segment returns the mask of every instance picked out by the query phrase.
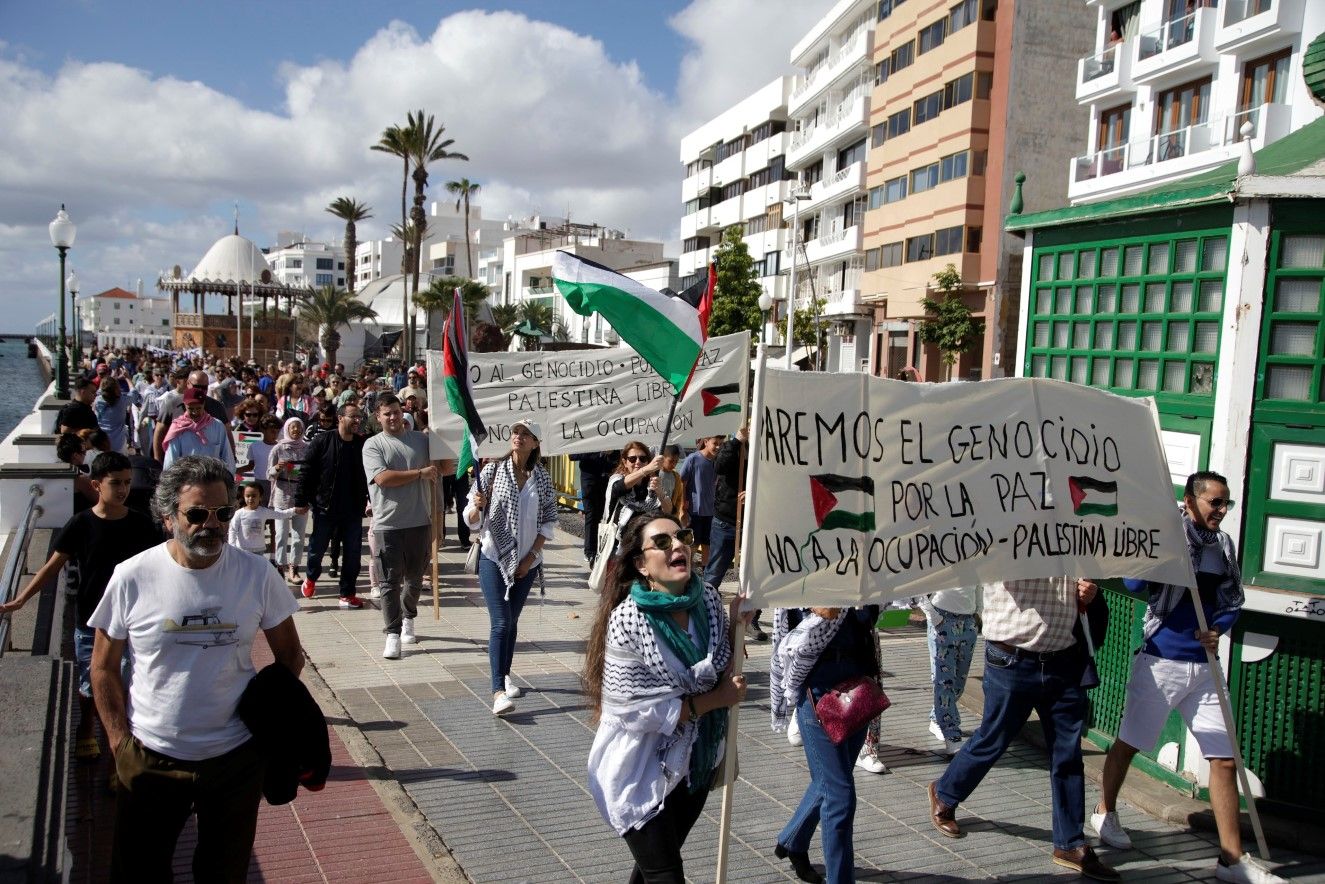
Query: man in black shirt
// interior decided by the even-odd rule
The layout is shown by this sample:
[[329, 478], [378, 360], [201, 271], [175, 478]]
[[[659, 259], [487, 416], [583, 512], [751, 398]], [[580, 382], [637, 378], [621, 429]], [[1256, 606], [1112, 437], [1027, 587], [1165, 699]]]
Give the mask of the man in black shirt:
[[300, 588], [304, 598], [312, 598], [322, 569], [322, 559], [333, 536], [340, 536], [343, 546], [343, 560], [338, 572], [341, 608], [355, 609], [362, 608], [355, 585], [360, 571], [363, 518], [368, 499], [368, 486], [363, 464], [363, 439], [357, 432], [361, 418], [359, 406], [346, 404], [340, 408], [337, 429], [320, 433], [308, 447], [295, 497], [295, 506], [302, 513], [313, 507], [313, 528], [307, 551], [306, 577]]
[[133, 472], [129, 459], [119, 452], [101, 452], [92, 462], [89, 478], [98, 495], [98, 501], [92, 508], [76, 513], [65, 525], [55, 539], [54, 552], [13, 602], [0, 605], [0, 614], [11, 614], [19, 610], [30, 598], [51, 585], [63, 566], [72, 559], [77, 563], [79, 578], [76, 597], [74, 640], [79, 679], [80, 719], [76, 734], [76, 757], [81, 760], [93, 760], [101, 753], [92, 729], [94, 719], [91, 694], [90, 665], [95, 632], [88, 624], [88, 619], [99, 603], [117, 565], [162, 541], [160, 530], [151, 518], [126, 506], [131, 487]]
[[56, 428], [58, 433], [77, 432], [81, 430], [98, 428], [98, 423], [91, 405], [97, 393], [98, 386], [96, 381], [81, 377], [73, 382], [72, 400], [61, 408], [56, 417]]

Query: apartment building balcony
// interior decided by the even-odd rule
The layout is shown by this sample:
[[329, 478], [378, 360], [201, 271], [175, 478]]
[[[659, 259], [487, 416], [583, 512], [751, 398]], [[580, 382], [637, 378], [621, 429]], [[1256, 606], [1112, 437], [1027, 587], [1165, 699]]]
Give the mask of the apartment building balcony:
[[1132, 80], [1138, 84], [1150, 84], [1160, 80], [1178, 80], [1180, 75], [1200, 66], [1213, 64], [1218, 61], [1218, 52], [1213, 44], [1220, 10], [1216, 8], [1202, 7], [1189, 14], [1143, 30], [1135, 40], [1135, 58], [1132, 64]]
[[698, 197], [712, 187], [713, 177], [713, 169], [711, 166], [683, 179], [681, 199], [683, 203]]
[[1251, 48], [1289, 34], [1296, 34], [1301, 32], [1304, 0], [1224, 0], [1219, 12], [1219, 25], [1214, 40], [1215, 49], [1220, 52], [1233, 52]]
[[866, 64], [870, 56], [873, 31], [871, 27], [862, 27], [839, 48], [836, 53], [814, 70], [800, 77], [788, 99], [788, 114], [795, 115], [797, 111], [810, 105], [847, 72], [854, 70], [856, 66]]
[[851, 227], [832, 230], [804, 244], [804, 264], [813, 265], [835, 259], [842, 259], [862, 251], [862, 231], [860, 225], [852, 225]]
[[797, 280], [797, 305], [803, 309], [810, 304], [812, 298], [816, 297], [823, 301], [822, 312], [823, 317], [839, 317], [864, 314], [870, 311], [861, 306], [860, 276], [862, 271], [855, 269], [847, 272], [845, 280], [838, 274], [803, 276]]
[[869, 106], [868, 97], [862, 94], [848, 99], [840, 104], [816, 126], [793, 134], [787, 149], [786, 166], [795, 170], [825, 151], [829, 146], [839, 142], [846, 142], [849, 136], [864, 134], [868, 131], [869, 117]]
[[821, 206], [864, 189], [866, 172], [865, 162], [856, 162], [815, 183], [809, 190], [809, 200], [801, 204], [801, 212], [812, 212]]
[[1076, 96], [1078, 102], [1087, 103], [1130, 93], [1134, 91], [1131, 75], [1132, 51], [1126, 42], [1119, 42], [1102, 52], [1079, 60]]
[[680, 235], [683, 240], [716, 229], [712, 222], [712, 211], [709, 207], [682, 217], [681, 224], [681, 231]]
[[743, 151], [739, 151], [719, 162], [712, 167], [712, 186], [720, 187], [724, 184], [730, 183], [746, 176], [749, 171], [753, 171], [754, 167], [747, 168]]
[[736, 196], [716, 204], [710, 210], [711, 226], [723, 229], [742, 221], [742, 196]]
[[1292, 110], [1290, 104], [1267, 104], [1208, 122], [1158, 134], [1070, 160], [1068, 198], [1073, 202], [1120, 195], [1210, 168], [1240, 156], [1240, 129], [1244, 122], [1252, 123], [1251, 145], [1255, 151], [1291, 132]]
[[526, 299], [537, 298], [546, 298], [555, 295], [557, 292], [555, 285], [550, 284], [546, 285], [524, 286], [521, 290], [522, 297]]

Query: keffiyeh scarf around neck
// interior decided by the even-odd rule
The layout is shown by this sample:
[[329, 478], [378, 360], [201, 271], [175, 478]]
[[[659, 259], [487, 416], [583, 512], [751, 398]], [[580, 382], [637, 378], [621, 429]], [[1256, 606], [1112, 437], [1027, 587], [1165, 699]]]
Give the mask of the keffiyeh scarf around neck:
[[[518, 549], [520, 487], [516, 480], [510, 456], [484, 467], [480, 474], [482, 487], [488, 495], [488, 510], [485, 517], [486, 525], [499, 555], [497, 563], [508, 591], [514, 583], [516, 570], [525, 552]], [[543, 524], [556, 521], [556, 500], [549, 473], [539, 465], [530, 471], [527, 481], [534, 482], [540, 511], [539, 522]]]
[[[602, 685], [604, 709], [627, 710], [640, 703], [707, 692], [713, 688], [731, 660], [731, 648], [721, 599], [695, 574], [684, 597], [649, 591], [637, 583], [614, 613], [609, 628], [608, 652], [605, 661]], [[687, 728], [695, 739], [690, 755], [689, 788], [693, 792], [709, 785], [718, 747], [726, 733], [727, 711], [716, 709], [681, 727], [677, 733], [688, 739]], [[688, 634], [675, 623], [668, 612], [675, 609], [689, 610], [704, 647], [697, 647]], [[660, 641], [688, 668], [680, 673], [670, 667], [660, 651]], [[654, 622], [670, 622], [671, 628], [655, 628]]]
[[202, 417], [196, 422], [189, 418], [187, 413], [175, 418], [168, 430], [164, 442], [166, 446], [175, 438], [188, 432], [193, 432], [203, 444], [210, 442], [204, 429], [215, 419], [204, 410]]

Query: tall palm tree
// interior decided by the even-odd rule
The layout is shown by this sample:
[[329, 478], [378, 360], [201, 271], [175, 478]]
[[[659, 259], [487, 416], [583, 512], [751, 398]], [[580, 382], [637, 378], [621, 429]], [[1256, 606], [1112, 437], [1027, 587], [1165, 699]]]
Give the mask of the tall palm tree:
[[[478, 314], [489, 293], [487, 288], [477, 281], [459, 276], [433, 277], [428, 287], [415, 294], [413, 302], [427, 311], [431, 309], [441, 309], [447, 316], [452, 306], [455, 288], [460, 288], [465, 318], [465, 325], [472, 343], [473, 333], [476, 327]], [[429, 312], [428, 322], [431, 329], [431, 312]]]
[[[408, 223], [407, 203], [408, 189], [411, 178], [410, 173], [410, 153], [409, 144], [411, 137], [410, 130], [413, 124], [413, 115], [409, 113], [406, 126], [392, 125], [384, 129], [377, 144], [371, 145], [370, 149], [400, 158], [403, 164], [400, 231], [406, 231]], [[412, 335], [409, 311], [403, 307], [403, 329], [405, 341], [401, 349], [407, 359], [412, 357]], [[412, 255], [411, 240], [402, 238], [401, 275], [407, 274], [412, 266], [409, 262]]]
[[[402, 339], [401, 352], [407, 363], [412, 363], [414, 347], [413, 343], [416, 335], [414, 312], [409, 308], [412, 299], [410, 286], [411, 268], [417, 269], [415, 259], [415, 240], [420, 242], [426, 237], [428, 224], [425, 215], [422, 229], [416, 232], [413, 220], [407, 220], [404, 225], [392, 225], [391, 233], [402, 245], [402, 284], [403, 288], [402, 309]], [[418, 280], [415, 274], [413, 291], [417, 292]]]
[[[436, 122], [435, 117], [420, 110], [408, 114], [405, 134], [409, 160], [413, 167], [411, 175], [415, 188], [410, 218], [414, 223], [415, 236], [412, 273], [413, 277], [413, 291], [417, 292], [421, 260], [422, 234], [427, 221], [424, 206], [428, 176], [428, 164], [446, 159], [469, 160], [465, 154], [449, 150], [454, 140], [444, 138], [445, 126]], [[412, 359], [413, 340], [411, 336], [408, 358]]]
[[316, 325], [320, 331], [319, 342], [324, 352], [324, 361], [335, 364], [341, 338], [338, 328], [356, 320], [368, 320], [377, 318], [377, 312], [345, 289], [338, 289], [333, 286], [325, 286], [310, 292], [300, 307], [300, 319]]
[[355, 276], [357, 269], [355, 258], [357, 250], [357, 234], [356, 223], [372, 217], [370, 207], [351, 198], [342, 196], [337, 198], [327, 207], [327, 211], [345, 222], [344, 247], [347, 267], [346, 280], [346, 288], [352, 296], [355, 291]]
[[466, 178], [447, 182], [445, 186], [447, 191], [456, 197], [455, 209], [460, 212], [463, 204], [465, 237], [467, 252], [467, 260], [468, 276], [473, 277], [477, 274], [473, 258], [472, 242], [470, 228], [470, 204], [471, 198], [479, 193], [481, 185]]

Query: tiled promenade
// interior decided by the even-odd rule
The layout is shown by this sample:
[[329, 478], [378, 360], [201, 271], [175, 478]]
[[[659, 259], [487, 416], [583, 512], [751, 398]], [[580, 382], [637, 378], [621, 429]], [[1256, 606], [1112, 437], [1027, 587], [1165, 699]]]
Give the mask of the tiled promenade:
[[[491, 882], [625, 882], [631, 865], [624, 844], [600, 819], [586, 789], [585, 762], [593, 735], [578, 687], [580, 657], [593, 613], [577, 538], [561, 532], [548, 549], [546, 601], [533, 595], [522, 619], [514, 669], [526, 692], [515, 713], [500, 719], [491, 715], [486, 648], [488, 621], [474, 577], [460, 573], [461, 554], [452, 543], [442, 554], [440, 619], [426, 596], [418, 622], [420, 641], [399, 661], [382, 660], [381, 618], [376, 610], [339, 611], [329, 580], [317, 598], [300, 602], [299, 629], [312, 663], [307, 678], [346, 741], [336, 740], [336, 766], [327, 789], [282, 808], [264, 807], [252, 881], [423, 880]], [[927, 731], [928, 674], [923, 633], [906, 629], [883, 639], [885, 685], [895, 705], [883, 716], [885, 776], [857, 771], [856, 863], [859, 881], [1077, 880], [1051, 863], [1048, 779], [1042, 752], [1017, 743], [958, 815], [969, 836], [956, 842], [939, 836], [928, 824], [925, 786], [943, 770]], [[756, 882], [795, 880], [770, 849], [808, 781], [804, 755], [767, 727], [767, 645], [754, 645], [746, 667], [752, 685], [740, 719], [740, 767], [729, 880]], [[1164, 882], [1213, 881], [1214, 835], [1176, 829], [1127, 806], [1122, 815], [1137, 847], [1128, 852], [1100, 851], [1130, 881]], [[686, 847], [687, 868], [692, 881], [711, 881], [716, 852], [720, 793], [715, 792]], [[1325, 882], [1325, 859], [1279, 850], [1274, 858], [1294, 881]], [[74, 878], [94, 881], [86, 859]], [[811, 861], [822, 860], [816, 838]]]

